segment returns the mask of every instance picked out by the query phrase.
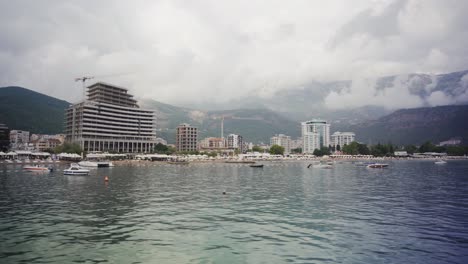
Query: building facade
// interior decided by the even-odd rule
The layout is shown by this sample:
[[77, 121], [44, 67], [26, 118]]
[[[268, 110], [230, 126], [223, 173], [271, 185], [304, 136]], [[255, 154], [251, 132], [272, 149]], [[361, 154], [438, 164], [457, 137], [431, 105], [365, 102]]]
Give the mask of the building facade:
[[208, 137], [200, 141], [199, 145], [200, 149], [220, 149], [225, 148], [225, 139], [223, 138]]
[[323, 147], [328, 147], [330, 144], [330, 125], [327, 121], [318, 119], [314, 119], [309, 121], [301, 122], [301, 130], [303, 142], [303, 153], [308, 154], [313, 154], [315, 149], [319, 149]]
[[62, 144], [62, 143], [59, 139], [53, 138], [39, 138], [41, 139], [32, 140], [31, 143], [33, 146], [34, 150], [41, 152], [49, 150], [52, 150], [58, 146]]
[[10, 132], [9, 128], [5, 125], [4, 124], [0, 124], [0, 152], [7, 152], [7, 151], [10, 147]]
[[72, 105], [66, 110], [66, 123], [65, 127], [66, 137], [66, 142], [72, 142], [80, 145], [83, 151], [94, 152], [143, 153], [152, 151], [156, 143], [156, 120], [154, 112], [149, 110], [140, 109], [132, 95], [128, 94], [128, 90], [124, 88], [100, 82], [98, 82], [88, 87], [88, 99], [80, 103]]
[[291, 150], [294, 149], [298, 149], [298, 148], [302, 149], [303, 147], [303, 139], [300, 137], [294, 140], [291, 140]]
[[30, 132], [28, 131], [15, 130], [11, 130], [9, 135], [10, 139], [10, 145], [12, 150], [27, 150], [30, 139]]
[[235, 134], [229, 134], [227, 138], [227, 147], [230, 148], [234, 149], [238, 149], [240, 153], [242, 153], [246, 150], [245, 149], [243, 138], [242, 136]]
[[344, 145], [348, 145], [352, 142], [355, 141], [355, 133], [351, 132], [336, 132], [331, 135], [331, 145], [336, 149], [339, 144], [340, 148], [341, 149], [342, 149]]
[[196, 151], [198, 150], [197, 146], [198, 138], [198, 128], [190, 126], [189, 124], [184, 123], [179, 125], [176, 129], [176, 150], [179, 151]]
[[284, 148], [284, 154], [290, 154], [291, 152], [291, 140], [290, 136], [287, 136], [283, 134], [279, 134], [270, 138], [270, 146], [276, 145], [281, 146]]

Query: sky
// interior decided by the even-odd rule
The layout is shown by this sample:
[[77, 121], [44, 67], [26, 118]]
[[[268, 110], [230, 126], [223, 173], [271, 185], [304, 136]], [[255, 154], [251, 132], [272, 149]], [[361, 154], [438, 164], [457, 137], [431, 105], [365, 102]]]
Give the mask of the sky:
[[[331, 100], [355, 107], [372, 100], [372, 86], [362, 85], [366, 80], [382, 76], [415, 73], [437, 74], [468, 69], [468, 1], [458, 0], [320, 0], [245, 0], [221, 1], [217, 0], [127, 1], [52, 1], [14, 1], [0, 0], [0, 86], [17, 85], [72, 102], [80, 101], [82, 94], [81, 83], [74, 81], [76, 77], [95, 76], [94, 81], [102, 81], [125, 87], [138, 98], [149, 98], [168, 103], [200, 102], [207, 101], [221, 102], [251, 94], [271, 93], [278, 90], [293, 89], [314, 81], [325, 82], [340, 80], [353, 80], [355, 89], [343, 94], [332, 94], [325, 99], [326, 106], [332, 106]], [[437, 93], [432, 100], [436, 102], [450, 102], [451, 98], [444, 98]], [[402, 106], [411, 106], [421, 104], [409, 98]], [[391, 96], [397, 98], [402, 95], [396, 91]]]

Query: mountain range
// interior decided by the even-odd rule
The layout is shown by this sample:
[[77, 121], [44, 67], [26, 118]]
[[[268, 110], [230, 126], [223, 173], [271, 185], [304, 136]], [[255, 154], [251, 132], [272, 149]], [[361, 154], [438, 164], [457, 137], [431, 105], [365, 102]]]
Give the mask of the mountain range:
[[[468, 70], [440, 75], [415, 74], [404, 76], [395, 76], [379, 78], [373, 82], [375, 93], [384, 93], [393, 89], [402, 89], [401, 83], [410, 96], [415, 96], [428, 106], [432, 95], [437, 92], [450, 99], [454, 105], [447, 106], [392, 110], [383, 106], [371, 104], [359, 107], [331, 110], [326, 107], [326, 98], [331, 92], [342, 93], [356, 86], [352, 81], [321, 83], [315, 82], [297, 89], [291, 89], [274, 92], [268, 97], [257, 95], [232, 100], [221, 106], [210, 103], [198, 106], [193, 104], [181, 107], [148, 99], [139, 100], [141, 107], [154, 110], [157, 117], [158, 136], [173, 144], [175, 140], [175, 127], [181, 123], [189, 123], [198, 127], [200, 131], [200, 138], [211, 136], [221, 136], [221, 120], [224, 119], [224, 136], [230, 133], [241, 134], [247, 141], [256, 143], [261, 142], [268, 143], [271, 136], [281, 133], [295, 138], [300, 136], [300, 121], [316, 118], [323, 118], [331, 121], [331, 131], [352, 131], [357, 133], [357, 140], [365, 143], [390, 142], [397, 144], [419, 144], [427, 140], [436, 142], [459, 136], [468, 142], [468, 128], [465, 124], [468, 116], [468, 106], [464, 105], [468, 100]], [[4, 123], [12, 129], [28, 130], [34, 133], [59, 133], [63, 131], [64, 111], [71, 103], [20, 87], [11, 86], [0, 88], [0, 123]]]

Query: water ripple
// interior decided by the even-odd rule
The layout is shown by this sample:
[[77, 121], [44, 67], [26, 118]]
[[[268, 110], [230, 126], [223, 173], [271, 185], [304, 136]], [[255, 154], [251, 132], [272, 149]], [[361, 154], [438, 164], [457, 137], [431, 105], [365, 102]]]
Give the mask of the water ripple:
[[[0, 263], [278, 263], [468, 263], [468, 162], [452, 161], [441, 169], [428, 162], [400, 161], [392, 163], [388, 170], [371, 170], [355, 167], [350, 163], [338, 163], [333, 170], [306, 169], [307, 162], [267, 163], [263, 170], [254, 170], [246, 165], [222, 164], [191, 164], [187, 166], [172, 166], [166, 165], [121, 167], [95, 170], [89, 177], [65, 177], [59, 173], [43, 175], [31, 175], [15, 169], [0, 168]], [[109, 176], [109, 184], [102, 180], [104, 175]], [[227, 195], [222, 195], [222, 190], [227, 190]]]

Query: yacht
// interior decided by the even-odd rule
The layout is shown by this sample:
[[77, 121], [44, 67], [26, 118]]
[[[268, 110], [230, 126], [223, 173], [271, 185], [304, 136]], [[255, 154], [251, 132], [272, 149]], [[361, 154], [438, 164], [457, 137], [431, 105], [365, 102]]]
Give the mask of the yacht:
[[443, 160], [438, 160], [433, 163], [439, 165], [447, 164], [447, 162]]
[[72, 163], [69, 168], [63, 171], [64, 173], [64, 175], [84, 175], [82, 176], [88, 175], [90, 171], [81, 167], [77, 164], [76, 163]]

